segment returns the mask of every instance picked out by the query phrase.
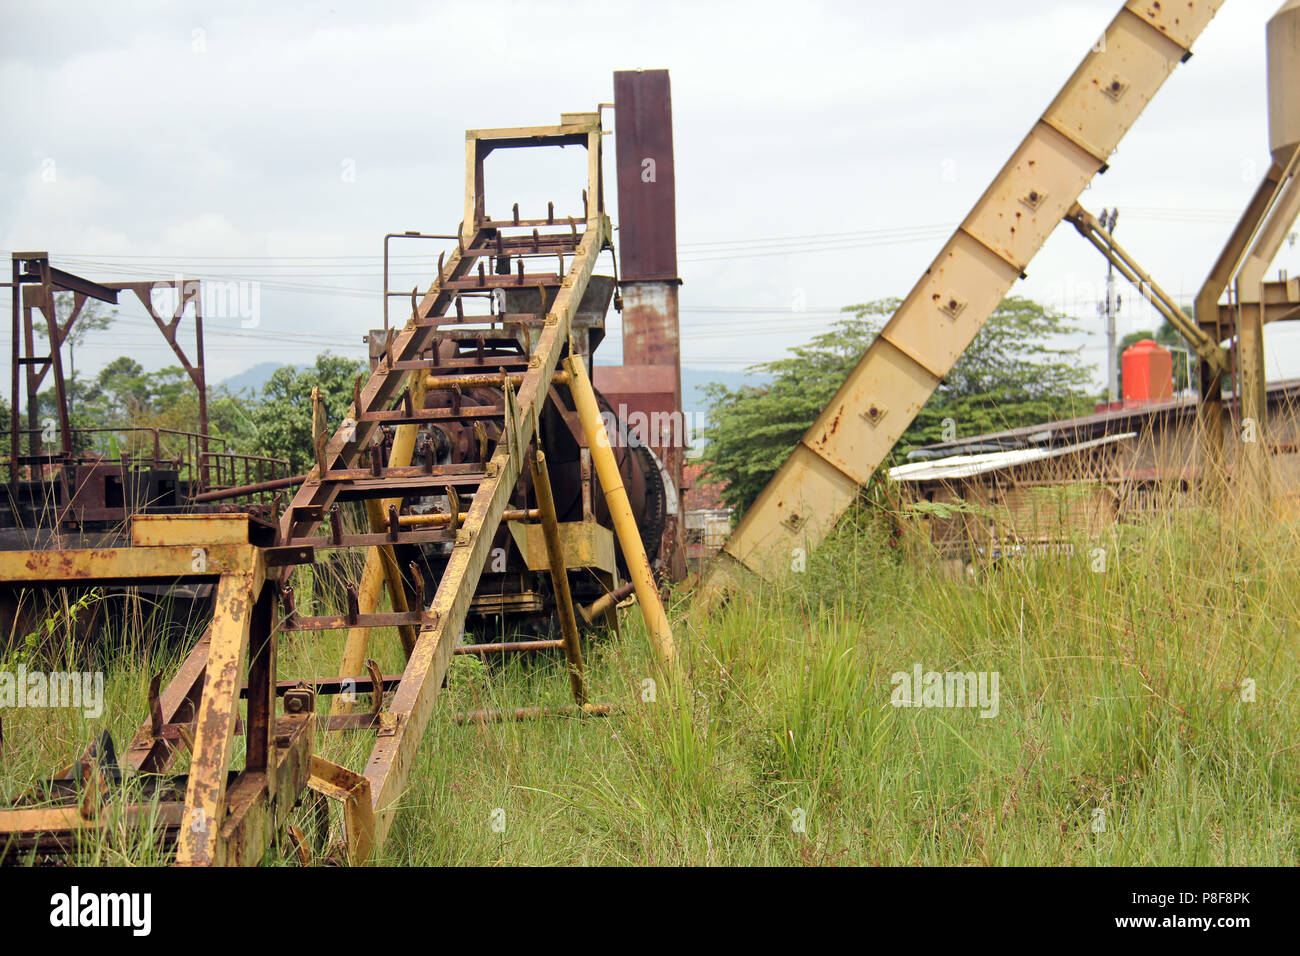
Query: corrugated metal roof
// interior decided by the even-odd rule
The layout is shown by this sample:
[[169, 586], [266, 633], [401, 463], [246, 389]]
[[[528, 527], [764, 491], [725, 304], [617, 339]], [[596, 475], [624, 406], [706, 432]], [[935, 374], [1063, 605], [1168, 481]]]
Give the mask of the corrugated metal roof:
[[1067, 446], [1010, 450], [970, 455], [959, 455], [933, 460], [905, 464], [889, 469], [889, 477], [896, 481], [909, 482], [963, 478], [1046, 459], [1065, 455], [1136, 436], [1137, 432], [1125, 432]]
[[[1196, 415], [1197, 400], [1192, 396], [1161, 402], [1090, 414], [1083, 416], [974, 436], [950, 442], [934, 443], [911, 451], [908, 456], [909, 462], [920, 460], [932, 461], [977, 448], [994, 449], [1017, 448], [1037, 443], [1087, 440], [1093, 436], [1117, 428], [1128, 430], [1141, 427], [1152, 418], [1165, 415], [1188, 417]], [[1300, 399], [1300, 379], [1287, 379], [1267, 383], [1266, 391], [1269, 404]], [[1229, 390], [1224, 390], [1224, 408], [1235, 408], [1237, 397]]]

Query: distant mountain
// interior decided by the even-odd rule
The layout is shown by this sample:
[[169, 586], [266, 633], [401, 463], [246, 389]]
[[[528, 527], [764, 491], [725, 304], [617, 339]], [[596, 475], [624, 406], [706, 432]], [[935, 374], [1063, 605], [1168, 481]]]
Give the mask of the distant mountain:
[[[246, 392], [253, 394], [259, 393], [275, 371], [288, 363], [268, 361], [255, 364], [241, 372], [222, 380], [218, 384], [227, 388], [233, 393]], [[302, 368], [306, 366], [299, 365], [294, 368]]]
[[709, 406], [704, 393], [705, 386], [716, 383], [733, 390], [743, 385], [761, 386], [771, 380], [769, 376], [747, 374], [742, 371], [725, 371], [687, 367], [682, 367], [683, 412], [704, 414]]

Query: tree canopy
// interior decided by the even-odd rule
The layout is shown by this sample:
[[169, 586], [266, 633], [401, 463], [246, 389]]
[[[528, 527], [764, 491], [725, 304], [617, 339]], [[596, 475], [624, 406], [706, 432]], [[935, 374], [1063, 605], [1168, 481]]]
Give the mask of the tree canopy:
[[[365, 362], [324, 352], [317, 356], [313, 365], [302, 368], [286, 365], [277, 369], [258, 394], [233, 393], [223, 386], [208, 386], [208, 434], [225, 439], [225, 450], [287, 459], [292, 473], [305, 472], [312, 462], [310, 393], [314, 385], [320, 387], [331, 431], [339, 425], [352, 399], [354, 379], [365, 370]], [[176, 365], [149, 372], [131, 356], [118, 356], [87, 381], [75, 373], [66, 382], [73, 429], [100, 428], [114, 430], [77, 436], [76, 447], [116, 457], [147, 439], [121, 430], [140, 428], [159, 428], [198, 433], [198, 394], [186, 370]], [[52, 386], [38, 394], [38, 420], [55, 417], [57, 405]], [[183, 450], [164, 441], [164, 448], [173, 454]], [[0, 409], [7, 424], [7, 404], [0, 399]]]
[[[1092, 410], [1092, 368], [1081, 362], [1078, 349], [1060, 345], [1061, 337], [1077, 330], [1067, 317], [1021, 296], [1004, 299], [904, 434], [895, 450], [896, 456], [920, 445], [1036, 423]], [[752, 371], [772, 377], [767, 385], [732, 389], [716, 384], [708, 386], [709, 424], [701, 433], [708, 476], [726, 483], [722, 499], [741, 512], [753, 502], [901, 302], [891, 297], [845, 308], [846, 317], [805, 345], [789, 349], [789, 356], [755, 366]]]
[[324, 352], [318, 355], [313, 365], [300, 369], [285, 365], [276, 370], [264, 387], [260, 400], [252, 410], [256, 454], [289, 459], [291, 473], [298, 474], [307, 471], [314, 460], [312, 445], [312, 414], [310, 395], [313, 387], [319, 387], [330, 429], [336, 428], [352, 402], [354, 380], [367, 368], [364, 362]]

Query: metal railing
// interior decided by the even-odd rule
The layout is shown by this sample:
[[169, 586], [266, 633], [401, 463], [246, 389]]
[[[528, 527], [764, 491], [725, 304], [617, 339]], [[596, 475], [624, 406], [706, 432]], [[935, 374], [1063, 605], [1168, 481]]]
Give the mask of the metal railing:
[[[201, 471], [203, 478], [203, 487], [198, 490], [200, 494], [226, 489], [274, 484], [290, 478], [289, 462], [284, 459], [225, 451], [209, 451], [201, 456]], [[237, 496], [259, 501], [270, 500], [276, 490], [272, 488], [251, 490], [245, 495]]]
[[[147, 426], [73, 428], [70, 456], [55, 448], [44, 452], [42, 441], [48, 442], [43, 429], [22, 429], [20, 435], [26, 436], [28, 454], [18, 456], [19, 465], [26, 467], [26, 475], [11, 476], [12, 480], [57, 479], [64, 469], [95, 465], [119, 465], [124, 469], [176, 469], [178, 481], [188, 487], [190, 498], [225, 489], [282, 481], [291, 477], [288, 460], [279, 458], [229, 451], [227, 439], [186, 430]], [[238, 497], [265, 501], [272, 491], [257, 490]]]

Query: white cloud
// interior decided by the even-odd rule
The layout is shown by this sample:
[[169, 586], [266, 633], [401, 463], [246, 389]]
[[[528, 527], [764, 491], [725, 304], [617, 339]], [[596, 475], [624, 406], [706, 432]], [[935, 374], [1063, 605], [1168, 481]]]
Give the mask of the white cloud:
[[[801, 255], [700, 262], [699, 242], [956, 224], [1119, 6], [1117, 0], [1032, 5], [1002, 0], [977, 5], [950, 1], [930, 4], [417, 4], [56, 4], [15, 6], [0, 13], [0, 84], [12, 92], [0, 108], [7, 136], [0, 157], [0, 234], [8, 247], [102, 256], [378, 257], [384, 231], [452, 231], [462, 215], [463, 128], [539, 123], [610, 100], [614, 68], [668, 67], [673, 81], [685, 362], [719, 367], [772, 358], [819, 327], [816, 316], [757, 324], [736, 344], [745, 315], [691, 311], [720, 305], [786, 309], [798, 289], [814, 311], [907, 291], [943, 243], [943, 238]], [[1276, 0], [1235, 0], [1223, 9], [1087, 195], [1089, 207], [1120, 206], [1122, 239], [1175, 296], [1194, 292], [1230, 225], [1221, 217], [1173, 219], [1154, 210], [1234, 210], [1255, 188], [1242, 167], [1268, 161], [1262, 33]], [[376, 269], [292, 266], [292, 259], [256, 258], [243, 267], [266, 282], [263, 330], [312, 330], [324, 343], [354, 343], [381, 316]], [[1102, 261], [1066, 226], [1031, 266], [1024, 295], [1101, 278]], [[213, 379], [249, 362], [249, 343], [213, 330], [209, 351]], [[1277, 354], [1279, 374], [1300, 374], [1300, 348], [1276, 332]], [[306, 295], [291, 286], [311, 284], [373, 290], [371, 297]], [[312, 345], [278, 343], [274, 358], [310, 360]], [[57, 190], [38, 179], [46, 158], [58, 164]], [[1091, 301], [1075, 309], [1100, 334]], [[1300, 272], [1300, 257], [1288, 249], [1281, 263]], [[344, 161], [353, 163], [355, 182], [340, 176]]]

